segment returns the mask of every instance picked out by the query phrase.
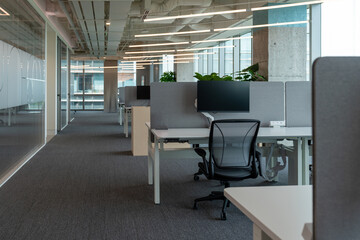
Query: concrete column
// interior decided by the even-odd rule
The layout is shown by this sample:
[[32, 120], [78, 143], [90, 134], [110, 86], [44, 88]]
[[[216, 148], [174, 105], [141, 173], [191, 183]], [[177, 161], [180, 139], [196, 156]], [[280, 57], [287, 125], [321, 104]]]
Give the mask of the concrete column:
[[176, 64], [177, 68], [176, 74], [176, 78], [177, 82], [191, 82], [195, 81], [193, 75], [194, 77], [194, 63], [184, 63], [182, 64]]
[[57, 54], [57, 35], [55, 31], [46, 23], [46, 105], [46, 142], [50, 141], [57, 133], [57, 80], [56, 82], [57, 76], [56, 64]]
[[[259, 73], [267, 77], [269, 81], [306, 81], [306, 63], [307, 41], [307, 28], [306, 24], [299, 24], [297, 25], [292, 25], [264, 28], [259, 30], [255, 29], [253, 33], [253, 63], [259, 63], [260, 68]], [[299, 7], [294, 7], [264, 11], [254, 12], [254, 25], [277, 23], [284, 22], [303, 21], [307, 19], [307, 11], [306, 6], [297, 6]]]
[[[117, 71], [117, 67], [118, 61], [116, 60], [108, 60], [104, 61], [104, 112], [116, 112], [117, 110], [117, 75], [118, 77]], [[114, 67], [112, 68], [105, 68], [107, 67]]]

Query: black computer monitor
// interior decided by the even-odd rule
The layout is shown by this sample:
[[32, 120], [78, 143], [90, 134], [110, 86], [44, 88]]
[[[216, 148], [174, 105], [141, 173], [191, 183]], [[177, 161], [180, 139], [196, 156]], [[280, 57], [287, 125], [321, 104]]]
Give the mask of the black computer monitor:
[[227, 81], [197, 81], [197, 111], [200, 112], [249, 112], [250, 93], [249, 89], [250, 87], [249, 82]]
[[150, 99], [150, 86], [137, 86], [137, 99]]

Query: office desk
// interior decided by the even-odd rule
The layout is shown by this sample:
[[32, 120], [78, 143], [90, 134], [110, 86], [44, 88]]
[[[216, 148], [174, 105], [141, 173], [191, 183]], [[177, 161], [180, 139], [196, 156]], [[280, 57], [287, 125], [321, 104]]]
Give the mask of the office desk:
[[[209, 130], [208, 128], [185, 128], [177, 129], [159, 130], [151, 129], [150, 125], [147, 121], [146, 125], [149, 131], [148, 138], [148, 182], [150, 185], [154, 185], [154, 200], [155, 204], [160, 204], [160, 159], [179, 158], [195, 158], [199, 159], [199, 157], [192, 148], [186, 149], [163, 149], [163, 142], [187, 142], [190, 144], [208, 144]], [[312, 132], [311, 127], [273, 128], [264, 128], [260, 127], [257, 139], [258, 142], [276, 142], [283, 139], [290, 139], [294, 141], [295, 149], [295, 160], [289, 162], [289, 184], [306, 184], [306, 180], [302, 177], [308, 175], [303, 172], [308, 172], [308, 168], [306, 164], [308, 164], [308, 145], [305, 140], [311, 138]], [[154, 145], [151, 141], [151, 133], [154, 137]]]
[[305, 224], [312, 222], [312, 186], [306, 185], [308, 186], [278, 186], [256, 187], [234, 187], [226, 188], [224, 191], [225, 196], [253, 222], [253, 240], [284, 239], [282, 240], [289, 239], [294, 240], [299, 239], [303, 239], [302, 234]]

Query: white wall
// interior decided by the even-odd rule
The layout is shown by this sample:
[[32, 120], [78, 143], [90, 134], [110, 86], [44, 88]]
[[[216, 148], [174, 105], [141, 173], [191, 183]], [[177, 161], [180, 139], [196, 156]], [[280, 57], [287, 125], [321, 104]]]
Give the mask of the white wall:
[[321, 12], [322, 18], [321, 20], [322, 24], [322, 36], [321, 42], [322, 56], [360, 56], [360, 0], [325, 0], [322, 6]]

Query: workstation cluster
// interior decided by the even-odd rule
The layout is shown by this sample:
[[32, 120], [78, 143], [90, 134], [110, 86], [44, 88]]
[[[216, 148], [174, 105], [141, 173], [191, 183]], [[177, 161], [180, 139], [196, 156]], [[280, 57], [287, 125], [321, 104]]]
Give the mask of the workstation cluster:
[[[254, 239], [312, 239], [316, 236], [326, 235], [324, 226], [330, 226], [345, 217], [338, 208], [333, 214], [328, 214], [329, 206], [336, 204], [331, 198], [336, 198], [339, 204], [352, 198], [351, 190], [355, 183], [352, 174], [348, 174], [352, 167], [343, 166], [341, 170], [334, 167], [342, 163], [336, 163], [331, 154], [345, 154], [337, 146], [333, 132], [339, 135], [349, 134], [349, 126], [342, 125], [343, 134], [331, 124], [338, 124], [342, 119], [332, 117], [338, 113], [342, 113], [343, 121], [350, 122], [359, 117], [353, 107], [346, 104], [356, 98], [356, 80], [350, 77], [346, 79], [347, 83], [339, 86], [334, 80], [330, 85], [329, 81], [344, 71], [344, 65], [350, 61], [359, 63], [359, 58], [322, 58], [315, 63], [313, 75], [314, 82], [302, 81], [274, 82], [240, 82], [212, 81], [161, 83], [157, 82], [150, 85], [150, 101], [143, 106], [136, 106], [141, 100], [136, 97], [135, 104], [126, 103], [126, 93], [130, 94], [131, 87], [124, 88], [126, 106], [133, 110], [132, 121], [139, 124], [132, 126], [132, 133], [138, 131], [138, 140], [143, 151], [141, 155], [148, 157], [148, 184], [153, 186], [154, 204], [158, 205], [161, 201], [160, 194], [160, 163], [175, 158], [185, 158], [204, 159], [199, 164], [199, 171], [193, 175], [196, 182], [203, 173], [208, 179], [220, 180], [226, 186], [220, 197], [214, 192], [206, 197], [195, 199], [194, 209], [198, 201], [220, 199], [224, 201], [220, 219], [226, 219], [226, 208], [230, 202], [247, 215], [254, 223], [253, 233]], [[259, 174], [269, 181], [276, 181], [280, 170], [284, 169], [284, 164], [288, 164], [288, 186], [254, 187], [231, 187], [229, 183], [233, 180], [239, 180], [255, 177]], [[226, 171], [234, 167], [239, 169], [256, 170], [255, 174], [251, 173], [244, 177], [226, 176]], [[341, 186], [341, 182], [326, 180], [334, 174], [340, 174], [349, 187], [342, 189], [343, 196], [334, 196]], [[235, 126], [241, 122], [253, 123], [247, 131]], [[251, 158], [243, 165], [237, 163], [239, 154]], [[353, 143], [359, 140], [348, 137], [340, 146]], [[309, 170], [314, 161], [316, 167], [312, 177]], [[139, 117], [134, 115], [135, 108], [146, 108], [140, 111]], [[131, 91], [134, 100], [137, 92], [134, 86]], [[354, 213], [348, 216], [356, 223]], [[348, 236], [354, 236], [357, 232], [350, 231]], [[355, 150], [351, 149], [346, 155], [354, 154]], [[313, 138], [317, 144], [313, 150]], [[204, 164], [212, 164], [203, 169]], [[336, 73], [327, 73], [331, 69]], [[314, 178], [314, 187], [310, 185]], [[227, 162], [232, 158], [234, 162]], [[231, 174], [236, 174], [236, 169]], [[220, 173], [216, 171], [226, 170]]]

